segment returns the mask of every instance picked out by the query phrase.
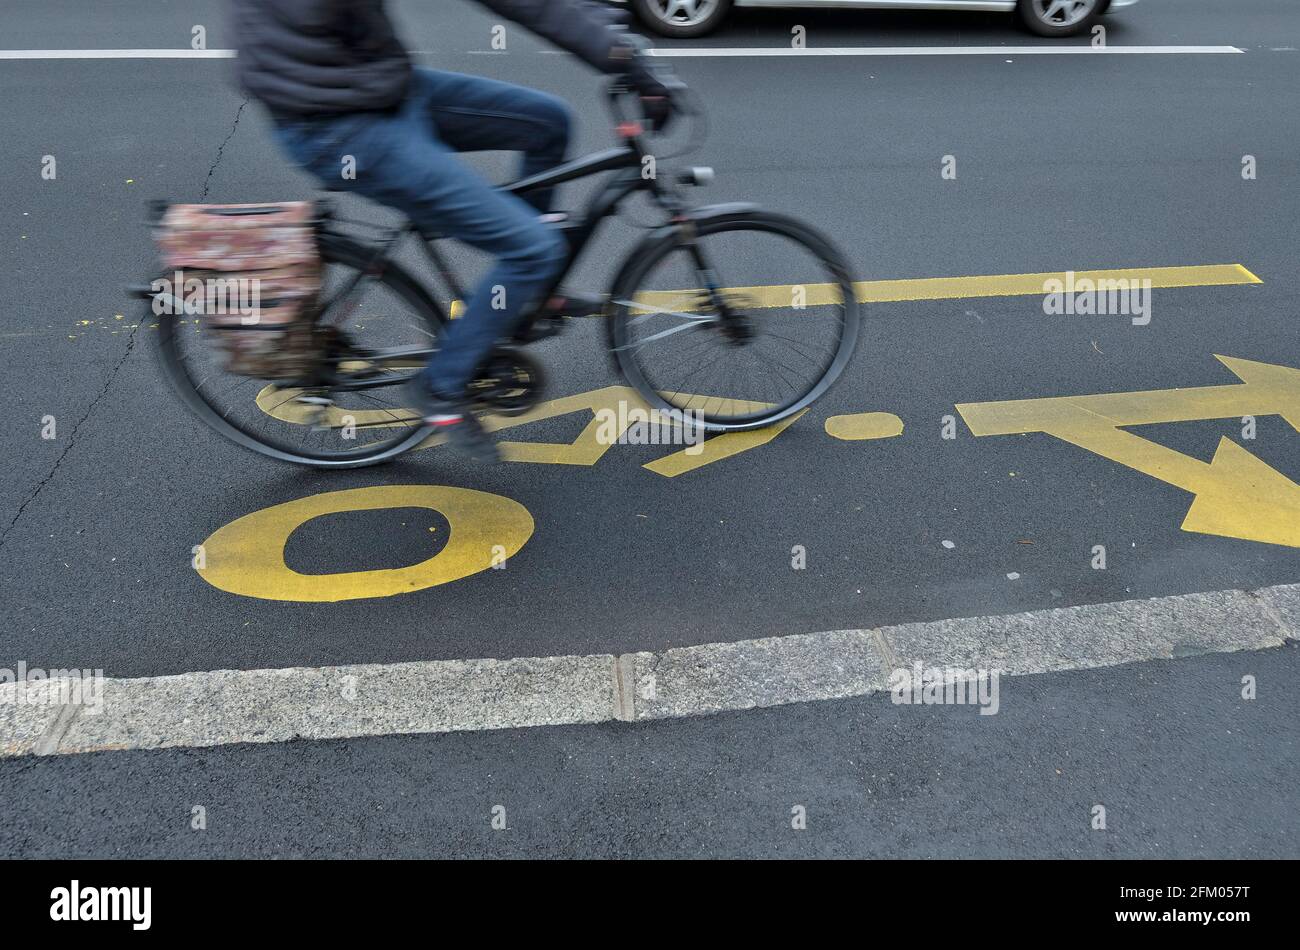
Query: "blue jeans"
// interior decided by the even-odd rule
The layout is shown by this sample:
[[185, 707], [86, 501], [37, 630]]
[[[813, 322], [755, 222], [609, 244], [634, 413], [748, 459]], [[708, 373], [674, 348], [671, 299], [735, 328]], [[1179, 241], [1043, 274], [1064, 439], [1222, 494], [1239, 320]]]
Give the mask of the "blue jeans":
[[[353, 191], [405, 213], [425, 235], [450, 235], [496, 257], [494, 266], [470, 294], [462, 317], [449, 323], [425, 372], [434, 393], [458, 400], [497, 340], [506, 336], [552, 284], [566, 257], [566, 243], [557, 230], [538, 221], [538, 213], [550, 210], [551, 191], [528, 195], [529, 200], [500, 192], [457, 158], [458, 151], [507, 150], [522, 152], [522, 176], [542, 171], [563, 161], [569, 140], [570, 116], [566, 103], [549, 94], [489, 79], [417, 67], [407, 99], [397, 111], [277, 120], [275, 136], [294, 161], [335, 190]], [[343, 177], [349, 161], [354, 163], [355, 177]]]

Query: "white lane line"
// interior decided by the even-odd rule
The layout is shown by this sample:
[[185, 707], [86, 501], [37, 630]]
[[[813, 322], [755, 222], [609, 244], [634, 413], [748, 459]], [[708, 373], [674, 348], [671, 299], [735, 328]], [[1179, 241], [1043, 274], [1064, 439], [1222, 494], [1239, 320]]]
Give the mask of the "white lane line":
[[0, 60], [102, 59], [217, 59], [234, 58], [236, 50], [226, 49], [198, 50], [183, 48], [173, 49], [156, 48], [152, 49], [0, 49]]
[[[632, 654], [417, 662], [326, 667], [199, 672], [171, 676], [106, 680], [92, 705], [76, 703], [66, 677], [0, 685], [0, 757], [347, 738], [671, 718], [863, 695], [887, 689], [891, 672], [915, 666], [998, 671], [1007, 677], [1212, 653], [1262, 649], [1300, 638], [1300, 584], [1253, 591], [1220, 591], [1023, 613], [767, 638]], [[1002, 703], [1014, 702], [1014, 690], [1007, 684]]]
[[755, 47], [687, 47], [657, 48], [651, 51], [653, 56], [686, 58], [697, 57], [864, 56], [1020, 56], [1043, 55], [1087, 55], [1216, 54], [1245, 53], [1242, 49], [1232, 46], [1056, 46], [1003, 46], [875, 47], [827, 47], [823, 48]]
[[[1215, 54], [1244, 53], [1243, 49], [1232, 46], [1108, 46], [1043, 46], [1004, 46], [972, 47], [952, 46], [924, 47], [834, 47], [797, 49], [785, 47], [681, 47], [653, 49], [651, 55], [672, 58], [725, 58], [729, 57], [832, 56], [988, 56], [1081, 55]], [[236, 56], [236, 49], [197, 50], [185, 48], [138, 48], [134, 49], [0, 49], [0, 60], [123, 59], [228, 59]], [[453, 52], [414, 50], [416, 54]], [[498, 51], [469, 50], [468, 54]]]

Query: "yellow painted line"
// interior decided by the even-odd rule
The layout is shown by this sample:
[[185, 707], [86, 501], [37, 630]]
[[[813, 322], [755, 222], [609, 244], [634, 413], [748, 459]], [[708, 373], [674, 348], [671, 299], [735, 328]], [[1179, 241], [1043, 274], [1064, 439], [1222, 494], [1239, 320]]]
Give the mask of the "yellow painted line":
[[[881, 302], [948, 299], [1001, 296], [1043, 295], [1047, 281], [1067, 281], [1067, 272], [1058, 272], [858, 282], [854, 286], [860, 302]], [[1073, 279], [1076, 286], [1083, 280], [1102, 281], [1151, 281], [1151, 288], [1163, 288], [1258, 284], [1261, 280], [1240, 264], [1211, 265], [1073, 271]]]
[[[1005, 296], [1032, 296], [1045, 294], [1048, 281], [1067, 282], [1067, 272], [1036, 273], [861, 281], [853, 285], [857, 301], [861, 303], [875, 303]], [[1149, 281], [1152, 288], [1168, 288], [1260, 284], [1261, 280], [1241, 264], [1204, 265], [1077, 271], [1071, 272], [1076, 287], [1081, 281]], [[790, 284], [725, 288], [724, 292], [742, 297], [745, 303], [756, 308], [794, 308], [800, 303], [806, 307], [833, 305], [842, 301], [839, 286], [828, 282], [803, 285]], [[690, 312], [698, 307], [698, 290], [642, 292], [634, 300], [650, 308]]]
[[900, 435], [904, 430], [904, 423], [899, 417], [891, 413], [879, 412], [864, 412], [860, 413], [833, 416], [826, 419], [824, 426], [826, 433], [834, 438], [845, 441], [856, 441], [891, 438]]
[[1126, 426], [1279, 414], [1300, 432], [1300, 369], [1220, 356], [1219, 360], [1244, 382], [1233, 385], [956, 405], [967, 425], [976, 436], [1042, 432], [1196, 495], [1181, 526], [1184, 530], [1300, 548], [1300, 486], [1227, 438], [1222, 438], [1209, 464], [1124, 430]]

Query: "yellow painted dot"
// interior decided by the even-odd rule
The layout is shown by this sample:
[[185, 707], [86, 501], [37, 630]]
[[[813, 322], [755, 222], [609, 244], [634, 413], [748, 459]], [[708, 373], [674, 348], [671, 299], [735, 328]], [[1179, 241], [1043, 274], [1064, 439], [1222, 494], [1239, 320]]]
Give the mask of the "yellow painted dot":
[[889, 438], [900, 435], [904, 429], [903, 421], [894, 414], [882, 412], [866, 412], [829, 417], [825, 422], [825, 432], [834, 438], [846, 441], [854, 441]]

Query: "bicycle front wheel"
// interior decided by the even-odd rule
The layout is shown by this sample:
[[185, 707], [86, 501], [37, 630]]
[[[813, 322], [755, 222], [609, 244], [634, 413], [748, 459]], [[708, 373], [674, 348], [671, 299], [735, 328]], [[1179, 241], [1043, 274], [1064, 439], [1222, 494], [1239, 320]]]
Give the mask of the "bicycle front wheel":
[[851, 360], [858, 333], [858, 309], [848, 265], [838, 251], [821, 235], [792, 217], [756, 211], [700, 223], [693, 235], [674, 234], [649, 247], [622, 272], [611, 291], [613, 350], [620, 370], [649, 406], [687, 423], [712, 431], [737, 431], [768, 426], [806, 408], [828, 390]]

